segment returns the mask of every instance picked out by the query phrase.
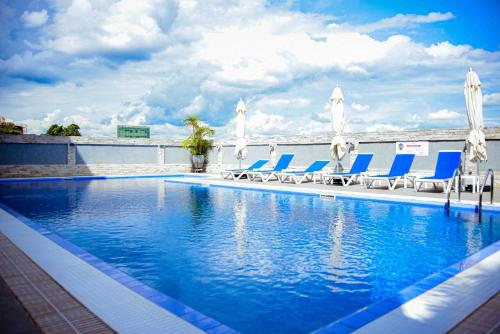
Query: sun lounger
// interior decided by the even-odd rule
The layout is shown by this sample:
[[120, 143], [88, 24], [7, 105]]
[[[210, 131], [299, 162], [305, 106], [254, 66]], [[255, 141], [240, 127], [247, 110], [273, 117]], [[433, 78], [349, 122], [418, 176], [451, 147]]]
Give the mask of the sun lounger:
[[220, 170], [221, 174], [224, 179], [228, 179], [228, 178], [237, 180], [239, 179], [249, 171], [250, 171], [262, 168], [269, 160], [258, 160], [253, 164], [245, 169], [236, 169]]
[[282, 182], [290, 181], [299, 184], [307, 180], [312, 180], [314, 173], [319, 171], [325, 167], [330, 161], [328, 160], [317, 160], [304, 170], [300, 171], [283, 171], [278, 174], [278, 179]]
[[388, 189], [394, 190], [397, 184], [401, 178], [405, 176], [405, 174], [409, 173], [412, 164], [415, 156], [414, 154], [396, 154], [392, 165], [390, 170], [388, 174], [384, 174], [372, 176], [367, 176], [365, 182], [367, 188], [371, 187], [375, 181], [387, 181], [388, 185]]
[[360, 176], [367, 171], [369, 165], [372, 159], [373, 155], [372, 153], [364, 153], [362, 154], [358, 154], [349, 172], [341, 172], [321, 173], [321, 179], [323, 183], [331, 182], [335, 179], [340, 179], [343, 186], [348, 186], [356, 179]]
[[295, 154], [282, 154], [280, 158], [276, 164], [275, 168], [271, 170], [257, 170], [246, 172], [250, 180], [254, 181], [259, 179], [263, 182], [268, 182], [271, 178], [275, 177], [277, 178], [278, 173], [288, 168]]
[[434, 174], [433, 176], [415, 178], [414, 183], [415, 190], [419, 191], [423, 183], [432, 183], [434, 188], [436, 188], [436, 184], [441, 184], [443, 188], [443, 191], [447, 193], [451, 191], [451, 188], [455, 179], [458, 174], [458, 169], [460, 165], [461, 159], [461, 151], [439, 151]]

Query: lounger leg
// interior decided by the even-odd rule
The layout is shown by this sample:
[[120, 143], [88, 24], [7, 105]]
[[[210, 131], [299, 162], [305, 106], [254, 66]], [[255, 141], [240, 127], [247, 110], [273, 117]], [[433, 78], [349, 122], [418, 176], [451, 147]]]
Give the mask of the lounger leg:
[[272, 174], [271, 172], [267, 178], [266, 179], [265, 175], [262, 175], [262, 182], [268, 182], [274, 174], [274, 171]]
[[[390, 190], [395, 190], [396, 187], [400, 179], [400, 177], [397, 177], [394, 181], [392, 185], [390, 186]], [[390, 182], [388, 179], [389, 183], [390, 185]]]
[[423, 183], [423, 182], [418, 183], [417, 181], [414, 181], [415, 183], [417, 193], [420, 189]]
[[346, 186], [346, 182], [343, 176], [340, 177], [342, 185], [345, 186]]
[[447, 193], [451, 192], [451, 191], [453, 184], [453, 179], [450, 179], [448, 182], [447, 189]]
[[401, 179], [401, 177], [397, 177], [393, 185], [393, 189], [391, 190], [396, 190], [394, 189], [398, 186], [397, 185]]
[[348, 180], [346, 184], [344, 184], [344, 186], [348, 186], [353, 182], [356, 177], [355, 175], [352, 175]]
[[445, 181], [441, 181], [443, 189], [443, 192], [448, 193], [448, 183]]

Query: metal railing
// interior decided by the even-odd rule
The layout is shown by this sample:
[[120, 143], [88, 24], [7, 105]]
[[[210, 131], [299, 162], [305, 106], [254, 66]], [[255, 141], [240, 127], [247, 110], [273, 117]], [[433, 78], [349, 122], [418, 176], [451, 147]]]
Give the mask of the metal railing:
[[481, 185], [479, 191], [479, 199], [477, 209], [477, 211], [479, 215], [479, 219], [481, 222], [482, 214], [482, 201], [484, 189], [487, 182], [489, 176], [491, 176], [490, 179], [490, 204], [493, 204], [494, 190], [494, 174], [493, 169], [488, 169]]
[[[459, 202], [461, 199], [461, 174], [459, 168], [457, 168], [454, 173], [453, 175], [453, 179], [454, 181], [455, 177], [458, 177], [457, 186], [457, 190], [456, 188], [458, 199]], [[447, 193], [447, 199], [445, 205], [446, 214], [449, 216], [450, 212], [450, 205], [451, 189], [451, 187]]]

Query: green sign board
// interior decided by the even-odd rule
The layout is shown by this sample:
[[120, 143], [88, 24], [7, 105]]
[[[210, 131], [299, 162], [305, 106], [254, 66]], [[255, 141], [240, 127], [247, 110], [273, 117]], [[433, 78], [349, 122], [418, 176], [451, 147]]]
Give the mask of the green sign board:
[[150, 128], [146, 126], [136, 126], [118, 125], [117, 128], [117, 137], [120, 138], [150, 138]]

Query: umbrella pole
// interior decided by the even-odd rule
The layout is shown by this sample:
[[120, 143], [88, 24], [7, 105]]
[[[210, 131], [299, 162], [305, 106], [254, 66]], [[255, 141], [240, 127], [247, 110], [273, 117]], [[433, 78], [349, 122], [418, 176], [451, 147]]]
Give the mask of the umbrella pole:
[[241, 158], [239, 158], [239, 169], [241, 169]]
[[479, 194], [480, 188], [480, 165], [479, 167], [480, 162], [479, 159], [476, 163], [476, 168], [477, 180], [477, 184], [476, 182], [477, 188], [476, 190]]

